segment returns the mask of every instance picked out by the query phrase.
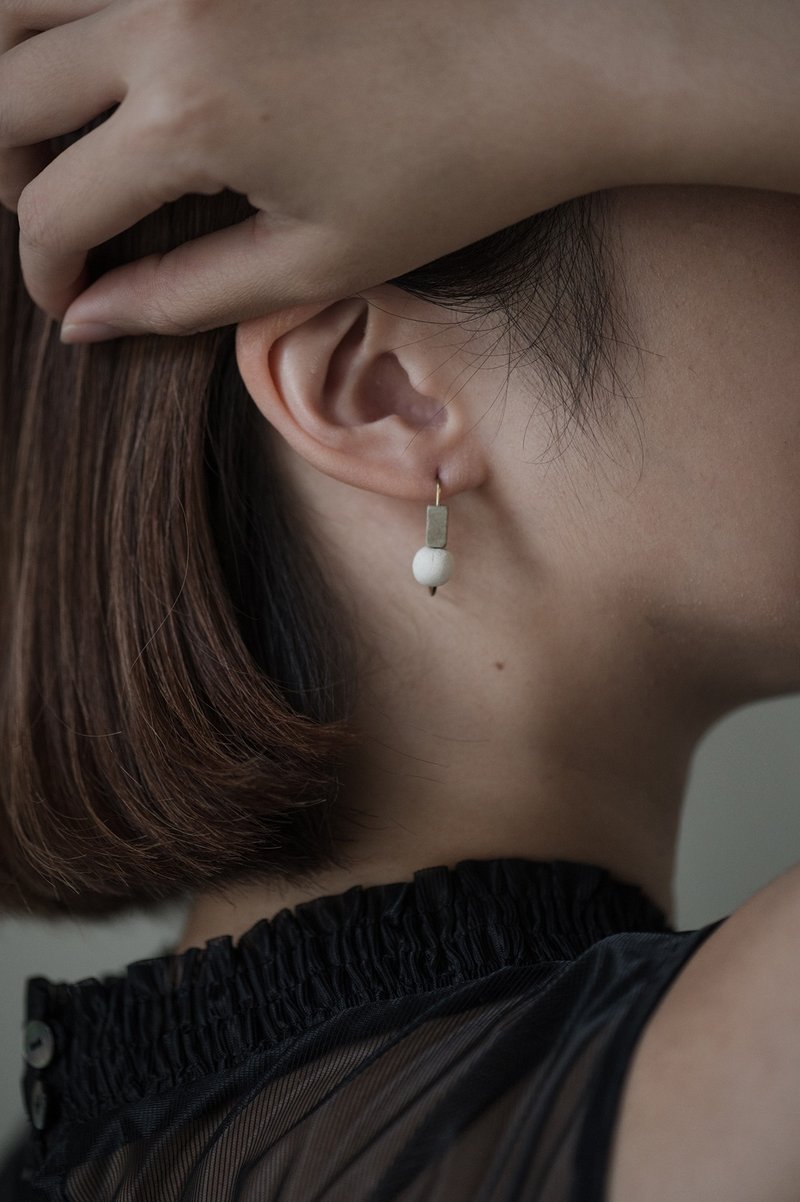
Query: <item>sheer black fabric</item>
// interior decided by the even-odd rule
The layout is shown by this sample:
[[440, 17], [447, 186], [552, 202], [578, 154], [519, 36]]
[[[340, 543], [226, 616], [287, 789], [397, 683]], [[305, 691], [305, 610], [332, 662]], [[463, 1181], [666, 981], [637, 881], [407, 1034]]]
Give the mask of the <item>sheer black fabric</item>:
[[256, 925], [234, 946], [229, 938], [214, 939], [205, 948], [133, 963], [122, 976], [63, 985], [36, 977], [28, 983], [27, 1016], [47, 1038], [24, 1072], [23, 1095], [33, 1125], [2, 1174], [1, 1202], [595, 1202], [604, 1202], [613, 1132], [627, 1069], [648, 1018], [683, 965], [725, 918], [697, 930], [678, 932], [645, 893], [589, 863], [504, 858], [422, 869], [408, 882], [354, 888], [288, 909]]

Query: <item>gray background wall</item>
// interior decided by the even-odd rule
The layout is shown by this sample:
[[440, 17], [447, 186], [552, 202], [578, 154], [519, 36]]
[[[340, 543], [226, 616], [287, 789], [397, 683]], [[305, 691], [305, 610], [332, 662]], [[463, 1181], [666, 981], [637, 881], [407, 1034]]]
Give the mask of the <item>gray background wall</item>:
[[[676, 924], [679, 929], [697, 928], [729, 913], [770, 880], [800, 859], [800, 697], [766, 701], [735, 712], [711, 730], [699, 749], [692, 768], [679, 846], [676, 882], [677, 905]], [[22, 1122], [19, 1082], [21, 1070], [20, 1039], [24, 981], [30, 974], [70, 980], [119, 970], [132, 960], [159, 954], [180, 929], [182, 907], [171, 907], [156, 918], [132, 918], [105, 923], [48, 923], [26, 920], [5, 920], [0, 926], [0, 1147]]]

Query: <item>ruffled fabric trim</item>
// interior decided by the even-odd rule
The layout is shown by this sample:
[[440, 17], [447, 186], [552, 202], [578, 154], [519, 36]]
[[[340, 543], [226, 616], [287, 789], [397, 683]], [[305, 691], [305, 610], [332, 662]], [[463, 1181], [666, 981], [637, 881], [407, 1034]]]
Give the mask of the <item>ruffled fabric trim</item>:
[[352, 888], [340, 894], [316, 898], [257, 923], [235, 945], [229, 936], [214, 938], [203, 948], [132, 963], [124, 974], [63, 985], [38, 976], [28, 981], [26, 1016], [46, 1022], [55, 1034], [56, 1050], [47, 1088], [62, 1121], [81, 1122], [109, 1109], [228, 1068], [350, 1008], [468, 982], [508, 967], [574, 959], [602, 937], [625, 931], [671, 931], [665, 913], [637, 886], [620, 881], [603, 868], [573, 861], [499, 858], [423, 868], [409, 881]]

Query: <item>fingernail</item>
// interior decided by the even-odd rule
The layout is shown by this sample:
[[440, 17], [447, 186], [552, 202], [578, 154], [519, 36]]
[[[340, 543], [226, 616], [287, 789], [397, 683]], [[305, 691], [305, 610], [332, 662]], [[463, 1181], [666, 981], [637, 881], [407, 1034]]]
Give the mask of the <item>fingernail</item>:
[[121, 331], [107, 324], [91, 322], [65, 322], [60, 328], [60, 340], [64, 343], [80, 343], [106, 341], [123, 335]]

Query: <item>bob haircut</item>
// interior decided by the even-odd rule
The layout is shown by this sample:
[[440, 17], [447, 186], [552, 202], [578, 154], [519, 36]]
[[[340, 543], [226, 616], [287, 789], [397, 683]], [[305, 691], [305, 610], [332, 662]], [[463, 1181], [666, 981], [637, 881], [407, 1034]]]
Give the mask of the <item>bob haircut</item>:
[[[330, 587], [324, 549], [299, 522], [292, 496], [271, 455], [271, 430], [250, 399], [236, 370], [233, 327], [181, 338], [150, 336], [88, 346], [62, 346], [55, 323], [33, 306], [20, 279], [15, 216], [0, 214], [0, 528], [2, 673], [0, 677], [0, 906], [7, 911], [91, 915], [156, 904], [198, 889], [255, 878], [296, 883], [346, 863], [347, 827], [359, 818], [340, 801], [342, 769], [361, 741], [351, 719], [359, 675], [357, 631]], [[568, 424], [597, 416], [600, 367], [612, 370], [616, 328], [611, 266], [602, 235], [607, 193], [597, 193], [567, 202], [389, 282], [459, 313], [496, 314], [509, 338], [510, 363], [535, 361]], [[254, 211], [243, 198], [227, 192], [214, 197], [185, 196], [95, 251], [90, 264], [95, 273], [240, 220]]]

